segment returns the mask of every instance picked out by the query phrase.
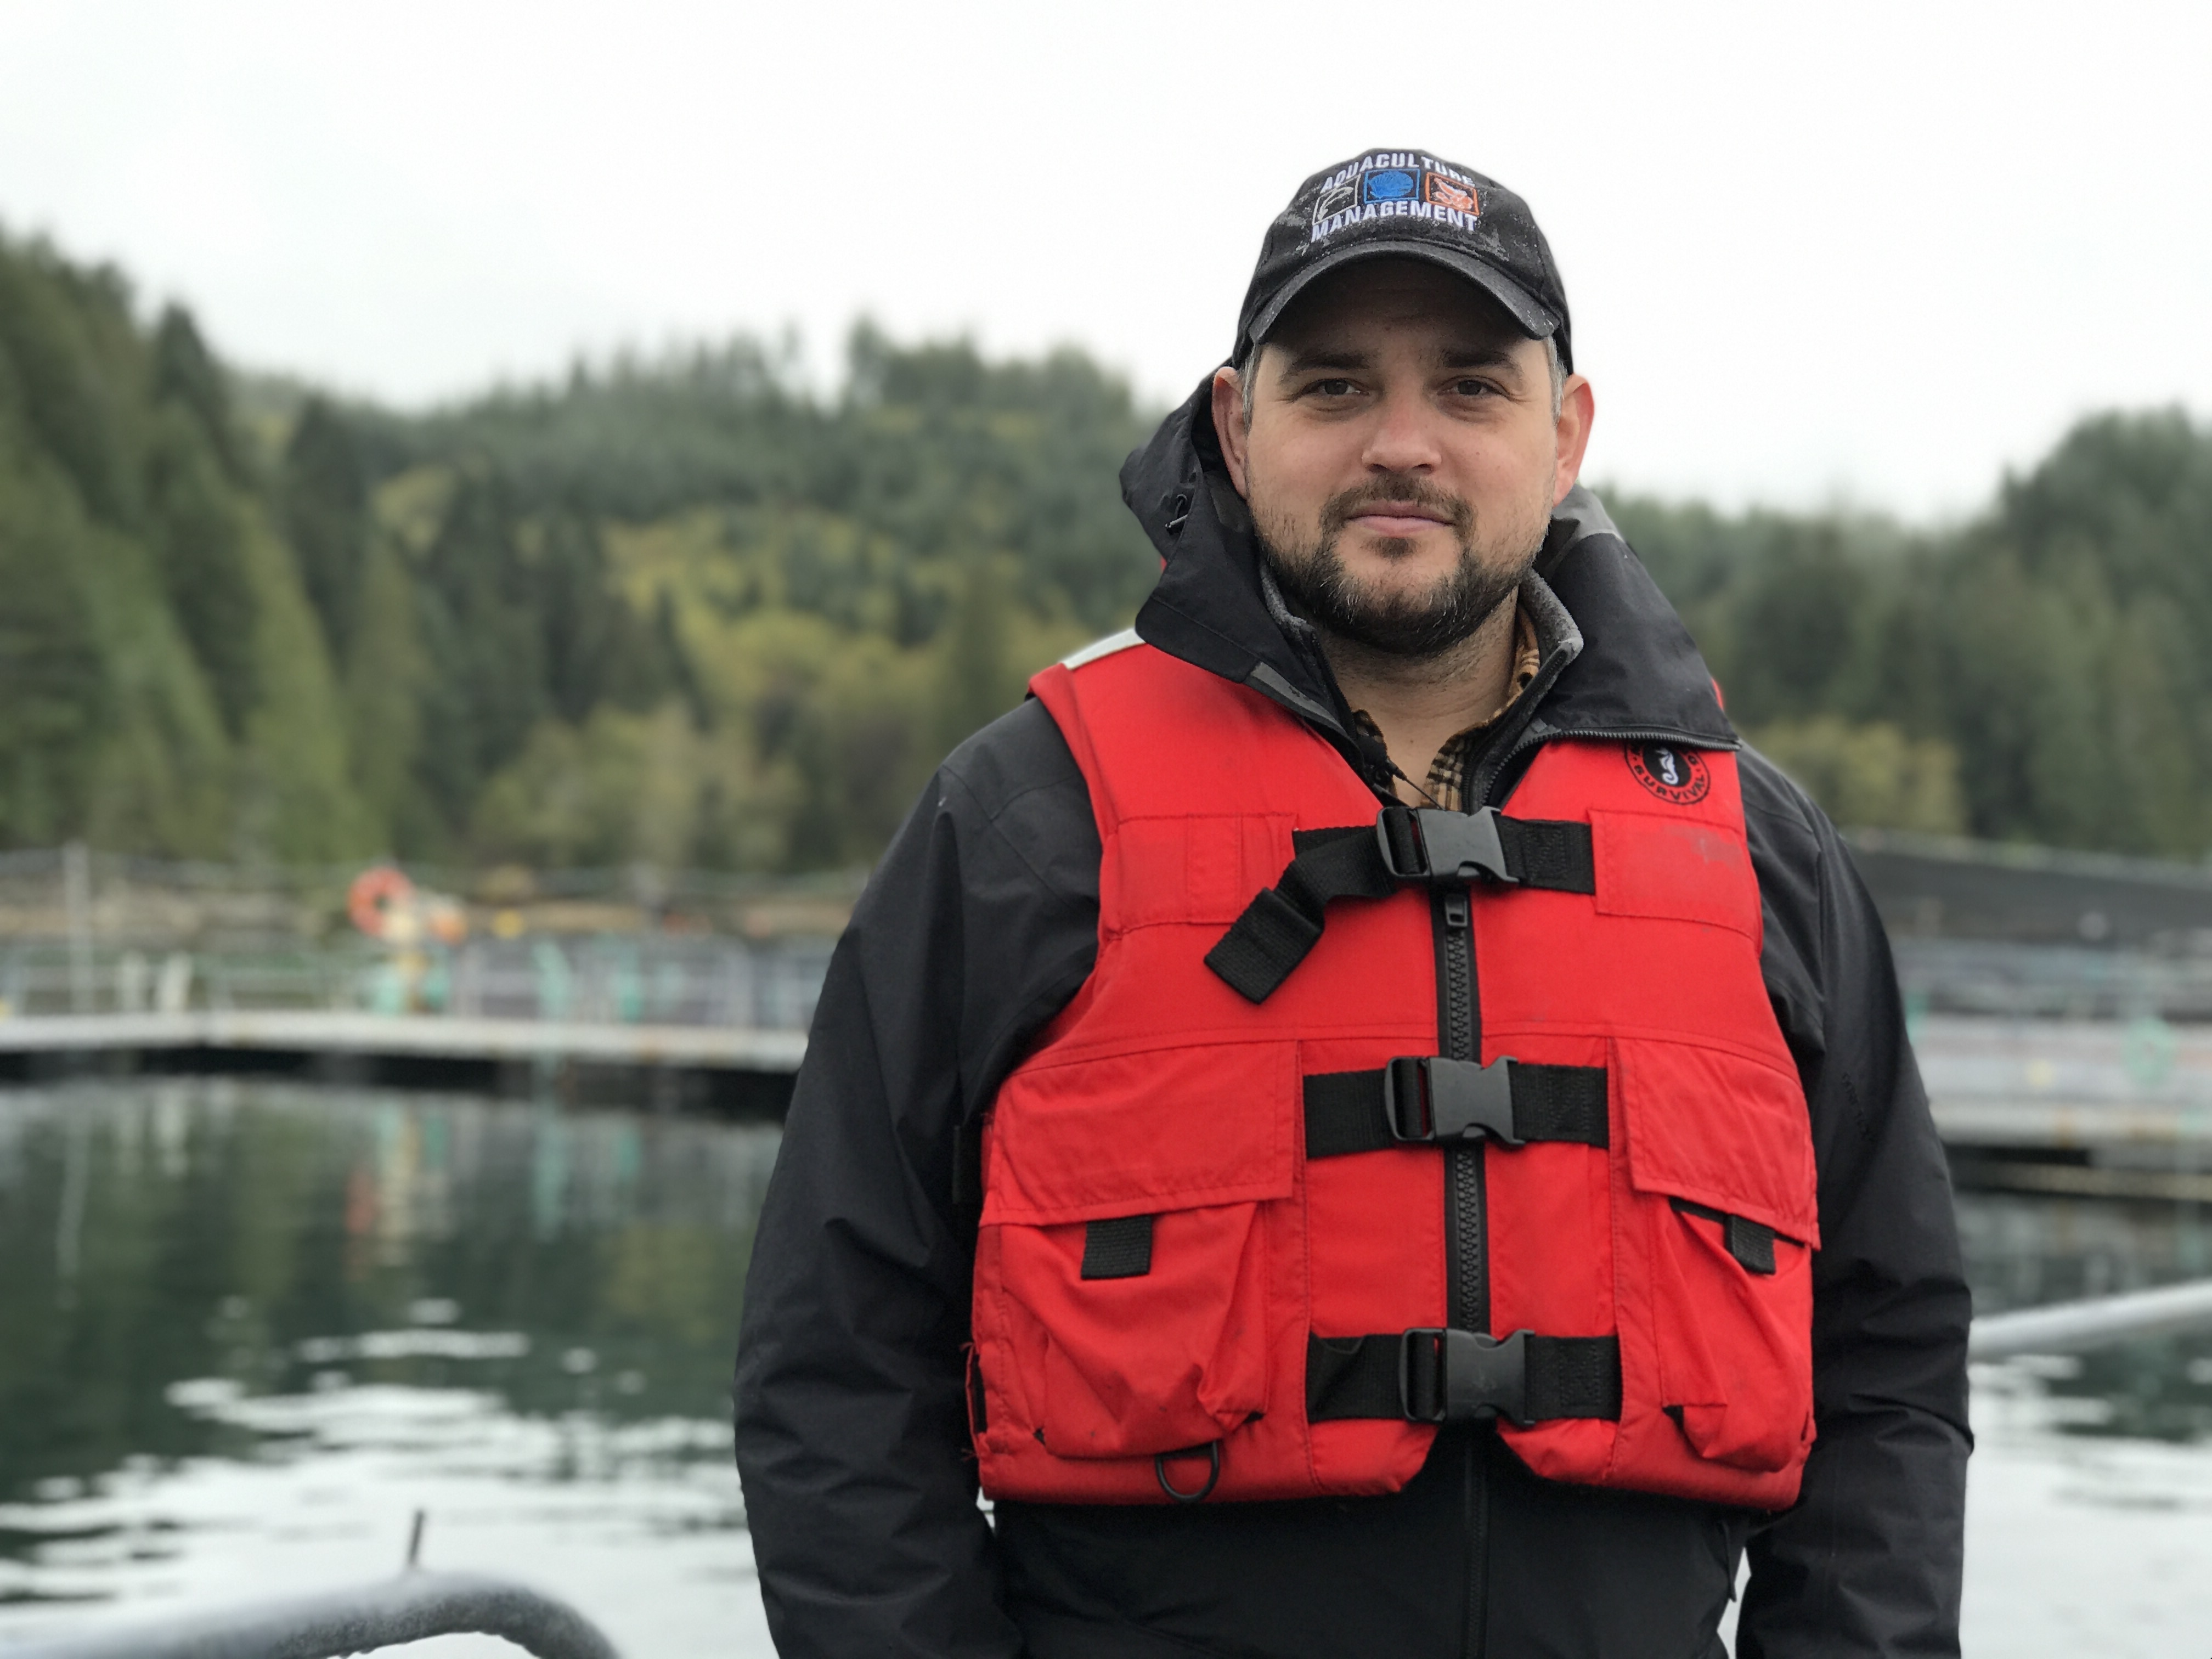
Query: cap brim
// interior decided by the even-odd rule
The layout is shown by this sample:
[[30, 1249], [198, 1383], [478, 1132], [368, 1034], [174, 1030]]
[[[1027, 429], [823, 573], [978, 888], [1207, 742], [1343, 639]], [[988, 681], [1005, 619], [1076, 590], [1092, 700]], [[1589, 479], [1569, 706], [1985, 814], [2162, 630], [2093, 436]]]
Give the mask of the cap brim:
[[1468, 280], [1496, 301], [1528, 338], [1541, 339], [1554, 334], [1560, 324], [1557, 316], [1517, 283], [1479, 258], [1424, 241], [1385, 239], [1363, 241], [1329, 251], [1297, 271], [1255, 316], [1239, 348], [1264, 341], [1289, 306], [1313, 283], [1339, 268], [1363, 260], [1388, 256], [1412, 258], [1443, 267]]

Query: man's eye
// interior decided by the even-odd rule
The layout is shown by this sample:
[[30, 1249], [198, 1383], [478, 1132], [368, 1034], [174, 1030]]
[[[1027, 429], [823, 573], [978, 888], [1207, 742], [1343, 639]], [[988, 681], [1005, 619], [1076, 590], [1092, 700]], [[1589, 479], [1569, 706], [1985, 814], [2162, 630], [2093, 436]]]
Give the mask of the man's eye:
[[1333, 378], [1312, 382], [1308, 388], [1310, 393], [1326, 398], [1341, 398], [1352, 395], [1355, 389], [1352, 382], [1346, 379]]
[[1496, 388], [1490, 383], [1478, 380], [1468, 379], [1455, 382], [1453, 389], [1456, 395], [1471, 398], [1480, 398], [1495, 395]]

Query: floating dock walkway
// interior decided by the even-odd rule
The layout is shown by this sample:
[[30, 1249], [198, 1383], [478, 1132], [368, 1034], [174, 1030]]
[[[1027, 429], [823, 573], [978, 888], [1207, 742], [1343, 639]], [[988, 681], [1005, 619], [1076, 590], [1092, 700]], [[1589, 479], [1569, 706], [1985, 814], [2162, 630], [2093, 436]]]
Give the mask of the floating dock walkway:
[[0, 1019], [0, 1072], [33, 1079], [96, 1071], [294, 1071], [337, 1080], [646, 1100], [656, 1105], [710, 1105], [749, 1111], [781, 1112], [806, 1046], [804, 1031], [696, 1024], [607, 1023], [338, 1010], [198, 1010], [178, 1012], [32, 1016]]
[[502, 1063], [569, 1060], [639, 1067], [672, 1066], [781, 1073], [795, 1073], [805, 1050], [805, 1035], [795, 1030], [740, 1030], [700, 1025], [586, 1024], [547, 1020], [417, 1014], [387, 1015], [349, 1011], [264, 1011], [216, 1010], [164, 1014], [56, 1015], [0, 1020], [0, 1054], [113, 1053], [149, 1054], [179, 1052], [413, 1057]]

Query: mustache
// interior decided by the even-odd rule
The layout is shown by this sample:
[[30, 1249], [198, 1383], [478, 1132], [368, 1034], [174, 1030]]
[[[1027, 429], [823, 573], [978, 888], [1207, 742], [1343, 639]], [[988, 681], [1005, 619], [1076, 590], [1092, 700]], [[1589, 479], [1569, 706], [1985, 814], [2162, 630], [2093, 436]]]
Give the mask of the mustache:
[[1364, 510], [1383, 504], [1408, 503], [1441, 514], [1462, 539], [1471, 535], [1474, 526], [1474, 510], [1464, 499], [1444, 491], [1422, 479], [1408, 475], [1383, 475], [1333, 496], [1322, 507], [1320, 524], [1325, 536], [1333, 537]]

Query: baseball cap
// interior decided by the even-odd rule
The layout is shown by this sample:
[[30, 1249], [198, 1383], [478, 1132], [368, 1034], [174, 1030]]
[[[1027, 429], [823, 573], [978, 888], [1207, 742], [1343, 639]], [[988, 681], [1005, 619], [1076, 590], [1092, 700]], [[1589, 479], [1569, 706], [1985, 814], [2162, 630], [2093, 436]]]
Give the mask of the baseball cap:
[[1571, 325], [1564, 288], [1548, 246], [1524, 199], [1486, 176], [1421, 151], [1377, 149], [1312, 174], [1270, 225], [1242, 309], [1234, 358], [1238, 363], [1265, 338], [1297, 295], [1326, 273], [1363, 258], [1394, 255], [1425, 259], [1455, 271], [1487, 292], [1530, 338], [1556, 337], [1563, 365], [1571, 371]]

